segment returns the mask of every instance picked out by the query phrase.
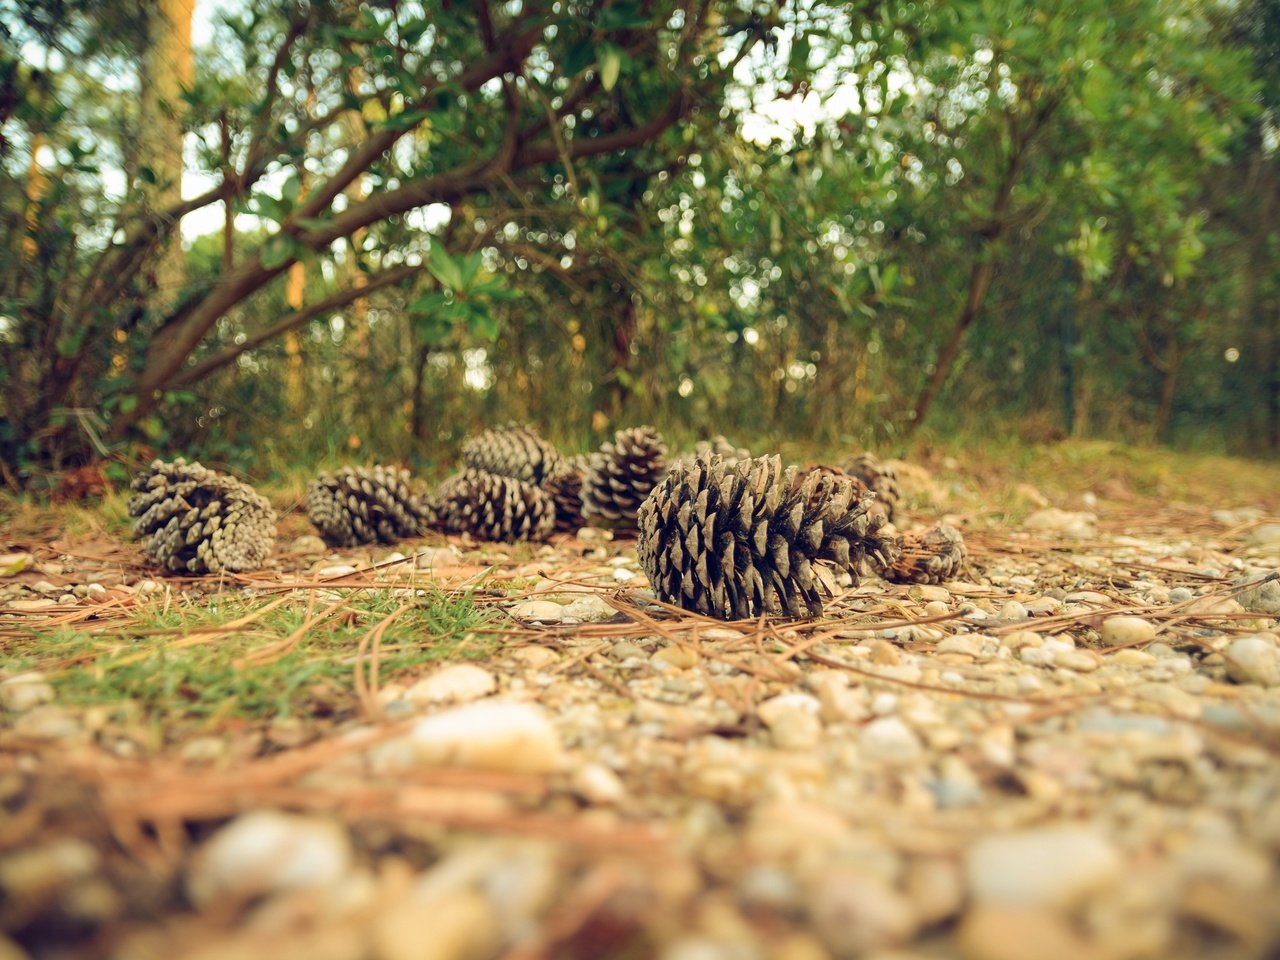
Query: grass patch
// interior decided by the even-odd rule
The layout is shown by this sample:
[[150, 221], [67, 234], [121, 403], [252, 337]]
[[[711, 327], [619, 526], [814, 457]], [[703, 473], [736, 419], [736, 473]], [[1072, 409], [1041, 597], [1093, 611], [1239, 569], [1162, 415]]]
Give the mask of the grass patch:
[[497, 611], [477, 603], [473, 591], [447, 592], [421, 587], [412, 599], [387, 589], [353, 589], [337, 602], [332, 594], [290, 597], [287, 601], [230, 594], [185, 598], [166, 606], [162, 600], [139, 607], [131, 623], [108, 636], [67, 629], [39, 633], [11, 644], [12, 666], [45, 671], [57, 690], [57, 702], [70, 707], [133, 703], [147, 718], [178, 724], [215, 725], [223, 719], [268, 720], [350, 716], [358, 706], [354, 688], [357, 650], [378, 624], [408, 603], [380, 637], [378, 657], [379, 682], [385, 684], [437, 660], [486, 658], [496, 648]]

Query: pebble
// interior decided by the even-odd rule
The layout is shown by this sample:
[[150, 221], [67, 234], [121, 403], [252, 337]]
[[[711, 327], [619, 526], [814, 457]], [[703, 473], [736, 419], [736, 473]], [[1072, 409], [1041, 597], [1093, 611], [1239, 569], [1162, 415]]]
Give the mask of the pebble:
[[626, 797], [626, 787], [614, 771], [600, 763], [589, 763], [575, 769], [571, 777], [571, 788], [579, 796], [593, 804], [606, 805], [617, 804]]
[[1067, 825], [1043, 827], [983, 837], [970, 846], [966, 856], [965, 869], [971, 895], [976, 902], [1031, 907], [1069, 908], [1119, 878], [1122, 873], [1122, 860], [1111, 843], [1095, 830], [1087, 827]]
[[511, 615], [518, 620], [529, 623], [560, 623], [564, 618], [564, 606], [551, 601], [530, 599], [516, 604], [510, 610]]
[[1027, 647], [1041, 647], [1044, 642], [1044, 637], [1039, 633], [1028, 630], [1019, 630], [1003, 635], [1000, 639], [1000, 644], [1011, 650], [1017, 650]]
[[493, 674], [473, 664], [461, 663], [447, 666], [418, 681], [408, 688], [403, 698], [418, 706], [448, 703], [461, 703], [479, 699], [497, 691], [497, 681]]
[[649, 657], [649, 653], [637, 644], [624, 640], [614, 642], [607, 652], [609, 657], [615, 661], [622, 662], [633, 659], [645, 660]]
[[1152, 623], [1139, 617], [1126, 615], [1110, 617], [1103, 621], [1100, 633], [1102, 642], [1109, 646], [1131, 646], [1154, 640], [1156, 633], [1156, 628]]
[[59, 605], [59, 601], [51, 598], [38, 598], [29, 600], [19, 599], [10, 601], [7, 606], [12, 610], [28, 612], [32, 612], [49, 609]]
[[1156, 658], [1148, 652], [1134, 648], [1126, 648], [1109, 655], [1110, 662], [1124, 667], [1145, 667], [1156, 663]]
[[[494, 701], [479, 701], [424, 718], [400, 741], [391, 741], [383, 752], [375, 748], [374, 758], [393, 768], [402, 765], [406, 759], [427, 765], [445, 766], [452, 765], [521, 773], [551, 773], [560, 768], [563, 754], [559, 736], [542, 708], [531, 704]], [[403, 746], [408, 747], [409, 759], [401, 752]]]
[[774, 744], [778, 749], [792, 751], [810, 750], [817, 746], [821, 738], [822, 725], [816, 713], [799, 709], [792, 709], [779, 714], [769, 726]]
[[1030, 513], [1023, 522], [1023, 527], [1030, 530], [1058, 533], [1064, 536], [1079, 539], [1090, 538], [1096, 534], [1097, 515], [1089, 512], [1077, 512], [1065, 511], [1058, 508], [1049, 507]]
[[357, 567], [351, 564], [334, 564], [322, 567], [317, 571], [317, 575], [323, 577], [337, 577], [351, 575], [357, 572]]
[[1280, 523], [1266, 523], [1256, 527], [1246, 535], [1245, 541], [1249, 546], [1266, 547], [1280, 547]]
[[[1259, 583], [1255, 586], [1236, 595], [1236, 600], [1246, 611], [1280, 617], [1280, 578], [1273, 575], [1272, 579]], [[1260, 579], [1252, 576], [1246, 576], [1233, 581], [1233, 587], [1240, 587]]]
[[19, 900], [32, 897], [47, 896], [75, 880], [90, 876], [99, 869], [101, 857], [96, 848], [81, 839], [66, 837], [7, 854], [0, 861], [0, 887], [7, 900]]
[[12, 553], [0, 554], [0, 577], [14, 576], [31, 566], [34, 558], [29, 552]]
[[1023, 604], [1017, 601], [1010, 600], [1002, 605], [999, 616], [1001, 620], [1010, 621], [1020, 620], [1028, 618], [1029, 612]]
[[188, 895], [196, 906], [205, 907], [224, 898], [238, 900], [296, 890], [331, 886], [344, 878], [350, 868], [353, 856], [350, 841], [344, 827], [332, 820], [269, 810], [259, 810], [241, 815], [218, 831], [195, 852], [188, 867], [186, 881]]
[[[563, 607], [562, 612], [563, 622], [591, 623], [608, 620], [616, 615], [617, 611], [598, 595], [590, 595], [584, 597], [580, 597]], [[631, 571], [620, 568], [614, 570], [615, 578], [618, 573], [632, 575]]]
[[907, 942], [919, 928], [919, 919], [909, 900], [883, 881], [847, 867], [835, 867], [818, 876], [813, 883], [808, 896], [808, 910], [819, 938], [838, 956], [858, 956], [899, 946]]
[[673, 644], [662, 648], [649, 657], [650, 662], [657, 668], [672, 668], [680, 670], [690, 669], [697, 665], [700, 659], [696, 651], [692, 648]]
[[290, 544], [290, 552], [303, 555], [324, 555], [329, 548], [320, 537], [313, 534], [307, 534], [296, 537]]
[[0, 682], [0, 705], [13, 712], [24, 712], [53, 700], [54, 696], [54, 689], [45, 679], [43, 674], [37, 671], [30, 671], [12, 676]]
[[1095, 653], [1088, 650], [1069, 649], [1053, 651], [1053, 666], [1079, 672], [1090, 672], [1098, 669], [1102, 662], [1101, 658]]
[[787, 693], [769, 699], [761, 703], [756, 710], [760, 718], [767, 726], [772, 726], [781, 718], [787, 714], [798, 711], [815, 716], [819, 713], [821, 706], [819, 699], [812, 695], [805, 693]]
[[541, 670], [555, 663], [560, 659], [558, 654], [553, 650], [540, 646], [528, 646], [518, 648], [511, 653], [512, 659], [530, 669]]
[[923, 746], [917, 734], [896, 716], [883, 716], [871, 721], [859, 733], [859, 745], [864, 755], [870, 759], [897, 764], [909, 764], [918, 760], [923, 752]]
[[1233, 640], [1224, 652], [1228, 676], [1239, 683], [1255, 683], [1265, 687], [1280, 686], [1280, 651], [1271, 637], [1259, 635], [1242, 637]]
[[496, 954], [500, 941], [500, 919], [486, 897], [476, 891], [464, 889], [439, 893], [414, 891], [380, 913], [373, 925], [372, 938], [376, 960], [475, 960]]
[[963, 960], [1101, 960], [1102, 955], [1078, 933], [1065, 918], [1049, 910], [1026, 906], [977, 905], [967, 913], [958, 930], [956, 942]]
[[935, 652], [940, 653], [954, 653], [963, 654], [976, 659], [981, 655], [982, 645], [979, 639], [971, 635], [962, 635], [945, 637], [936, 645]]

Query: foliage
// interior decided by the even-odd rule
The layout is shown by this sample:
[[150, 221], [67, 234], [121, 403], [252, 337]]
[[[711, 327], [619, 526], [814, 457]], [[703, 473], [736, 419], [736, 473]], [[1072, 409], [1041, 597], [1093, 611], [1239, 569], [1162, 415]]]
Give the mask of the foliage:
[[[150, 166], [129, 150], [137, 117], [127, 93], [142, 83], [147, 23], [128, 5], [36, 2], [6, 21], [7, 52], [0, 60], [0, 245], [7, 267], [1, 287], [0, 459], [13, 467], [84, 455], [87, 411], [105, 428], [102, 444], [140, 437], [157, 446], [204, 450], [233, 462], [337, 456], [376, 446], [381, 455], [436, 460], [478, 425], [511, 418], [546, 421], [551, 435], [581, 449], [624, 421], [654, 420], [676, 438], [724, 431], [763, 445], [802, 433], [832, 443], [896, 443], [924, 421], [947, 430], [998, 416], [1052, 424], [1051, 430], [1280, 448], [1280, 333], [1261, 321], [1278, 297], [1274, 2], [1230, 6], [1186, 0], [893, 2], [596, 2], [516, 4], [273, 2], [220, 13], [180, 112], [201, 190], [168, 210], [149, 201]], [[154, 266], [184, 215], [222, 209], [225, 227], [190, 246], [182, 291], [156, 290]], [[286, 277], [302, 269], [307, 282], [302, 306], [285, 295]], [[264, 420], [297, 426], [263, 434]]]

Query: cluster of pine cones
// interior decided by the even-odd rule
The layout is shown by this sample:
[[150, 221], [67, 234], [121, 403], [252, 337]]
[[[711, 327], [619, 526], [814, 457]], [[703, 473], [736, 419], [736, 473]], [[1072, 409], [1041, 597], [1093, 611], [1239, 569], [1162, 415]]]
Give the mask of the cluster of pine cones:
[[[778, 457], [757, 457], [719, 437], [697, 444], [692, 452], [670, 459], [663, 437], [651, 427], [624, 428], [589, 457], [565, 456], [530, 427], [513, 425], [485, 431], [467, 441], [462, 448], [463, 469], [424, 496], [404, 469], [345, 467], [321, 474], [308, 485], [305, 509], [325, 542], [341, 547], [390, 542], [436, 530], [492, 541], [545, 540], [555, 531], [574, 532], [586, 524], [636, 534], [640, 562], [659, 599], [710, 616], [731, 620], [775, 612], [796, 616], [818, 616], [840, 570], [856, 582], [866, 566], [897, 582], [937, 582], [954, 577], [965, 563], [965, 547], [959, 532], [945, 525], [903, 536], [893, 529], [901, 493], [893, 470], [866, 454], [842, 466], [783, 467]], [[151, 561], [172, 571], [196, 573], [249, 570], [262, 565], [275, 539], [275, 516], [266, 501], [240, 480], [180, 460], [155, 463], [136, 478], [129, 510]]]

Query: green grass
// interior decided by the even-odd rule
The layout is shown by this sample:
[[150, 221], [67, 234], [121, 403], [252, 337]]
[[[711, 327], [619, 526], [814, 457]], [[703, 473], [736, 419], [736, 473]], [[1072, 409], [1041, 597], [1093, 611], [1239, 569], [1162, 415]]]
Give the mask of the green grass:
[[[308, 617], [322, 613], [333, 600], [299, 597], [268, 611], [271, 600], [227, 594], [188, 597], [167, 606], [159, 600], [138, 609], [130, 624], [109, 636], [68, 629], [34, 634], [11, 645], [11, 669], [44, 669], [57, 690], [57, 703], [71, 707], [135, 704], [127, 709], [167, 724], [206, 725], [234, 717], [249, 720], [305, 719], [349, 716], [359, 705], [354, 690], [355, 656], [361, 642], [377, 624], [407, 601], [385, 589], [352, 591], [345, 606], [304, 630]], [[439, 660], [481, 658], [493, 653], [497, 612], [476, 602], [474, 591], [450, 594], [429, 589], [383, 633], [377, 660], [381, 685]], [[243, 628], [182, 646], [182, 640], [251, 616]], [[296, 643], [271, 662], [256, 662], [253, 657], [301, 632]]]

